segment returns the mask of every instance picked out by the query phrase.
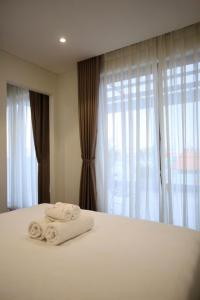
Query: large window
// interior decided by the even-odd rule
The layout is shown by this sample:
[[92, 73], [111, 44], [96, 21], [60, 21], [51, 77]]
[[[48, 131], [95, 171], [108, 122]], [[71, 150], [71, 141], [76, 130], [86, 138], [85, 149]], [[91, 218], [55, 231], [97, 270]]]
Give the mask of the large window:
[[37, 177], [38, 170], [37, 161], [35, 153], [35, 149], [33, 139], [33, 135], [31, 119], [31, 115], [29, 94], [28, 90], [9, 85], [7, 87], [7, 206], [11, 209], [16, 208], [29, 207], [38, 203], [38, 175]]
[[103, 59], [103, 66], [101, 75], [96, 168], [97, 175], [98, 207], [101, 211], [133, 217], [164, 222], [196, 229], [200, 229], [200, 44], [199, 25], [177, 32], [106, 54]]

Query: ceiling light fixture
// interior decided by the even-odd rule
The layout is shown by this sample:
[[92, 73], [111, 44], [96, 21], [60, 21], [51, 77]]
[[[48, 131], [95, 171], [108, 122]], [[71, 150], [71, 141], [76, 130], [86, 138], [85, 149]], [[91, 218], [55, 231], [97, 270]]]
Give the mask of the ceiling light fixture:
[[59, 39], [60, 43], [66, 43], [66, 38], [62, 37]]

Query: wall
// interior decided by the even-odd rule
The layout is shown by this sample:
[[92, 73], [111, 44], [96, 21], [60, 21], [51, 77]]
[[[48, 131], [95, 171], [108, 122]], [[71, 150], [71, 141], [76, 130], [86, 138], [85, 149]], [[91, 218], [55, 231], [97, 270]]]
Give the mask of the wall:
[[11, 83], [50, 95], [50, 147], [51, 179], [51, 197], [52, 203], [55, 199], [54, 168], [54, 106], [56, 86], [57, 79], [57, 75], [56, 75], [41, 68], [30, 63], [24, 61], [14, 56], [8, 54], [0, 50], [0, 211], [6, 211], [6, 86], [7, 82]]
[[79, 135], [78, 106], [77, 70], [75, 65], [65, 74], [58, 76], [55, 111], [55, 196], [56, 194], [55, 200], [57, 201], [70, 202], [76, 204], [78, 203], [81, 166], [81, 157]]

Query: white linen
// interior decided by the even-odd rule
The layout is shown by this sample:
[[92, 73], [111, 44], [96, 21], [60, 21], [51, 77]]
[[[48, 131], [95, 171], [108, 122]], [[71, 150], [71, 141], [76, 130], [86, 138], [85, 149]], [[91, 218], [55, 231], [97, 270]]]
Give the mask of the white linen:
[[82, 211], [83, 215], [95, 217], [95, 227], [90, 231], [57, 247], [52, 247], [45, 243], [29, 238], [27, 234], [27, 226], [31, 220], [43, 218], [45, 208], [49, 205], [44, 204], [38, 206], [6, 213], [0, 215], [0, 299], [5, 300], [56, 300], [111, 300], [200, 300], [199, 289], [200, 234], [192, 230], [160, 224], [87, 211]]
[[58, 202], [58, 203], [49, 207], [45, 210], [45, 214], [47, 218], [51, 221], [53, 221], [58, 220], [62, 222], [66, 222], [72, 220], [74, 220], [78, 218], [80, 214], [80, 207], [76, 205], [65, 203]]
[[31, 114], [29, 90], [7, 84], [7, 208], [15, 208], [30, 207], [38, 203], [38, 166], [33, 138], [33, 134], [31, 118]]
[[72, 220], [69, 222], [53, 222], [48, 224], [45, 231], [44, 235], [47, 242], [54, 245], [58, 245], [66, 241], [86, 232], [92, 228], [94, 224], [94, 220], [91, 216], [87, 216], [81, 215], [78, 219]]

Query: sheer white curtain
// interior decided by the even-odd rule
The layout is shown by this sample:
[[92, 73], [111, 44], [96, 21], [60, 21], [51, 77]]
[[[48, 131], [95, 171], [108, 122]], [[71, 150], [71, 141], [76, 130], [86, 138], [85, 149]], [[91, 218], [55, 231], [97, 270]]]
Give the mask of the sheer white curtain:
[[158, 147], [159, 141], [157, 115], [157, 100], [156, 77], [157, 70], [156, 41], [152, 40], [109, 53], [104, 56], [104, 63], [101, 78], [98, 128], [97, 151], [96, 167], [97, 177], [98, 207], [99, 210], [115, 214], [120, 214], [128, 216], [153, 220], [159, 220], [160, 178], [160, 171]]
[[96, 163], [98, 200], [98, 209], [111, 213], [159, 221], [200, 229], [200, 135], [200, 93], [200, 25], [197, 24], [184, 29], [103, 55], [103, 66], [101, 75]]
[[38, 190], [37, 186], [38, 176], [38, 169], [33, 138], [31, 119], [31, 115], [29, 95], [29, 91], [21, 88], [9, 85], [7, 87], [7, 204], [8, 208], [16, 208], [29, 207], [38, 203], [37, 194]]
[[163, 192], [163, 213], [165, 222], [193, 228], [200, 230], [200, 23], [187, 28], [162, 36], [158, 40], [159, 66], [160, 73], [159, 77], [162, 93], [160, 93], [160, 108], [161, 120], [160, 124], [162, 139], [162, 176], [163, 182], [162, 186]]

